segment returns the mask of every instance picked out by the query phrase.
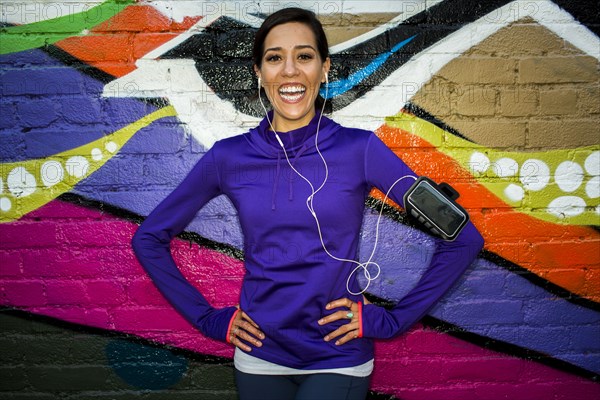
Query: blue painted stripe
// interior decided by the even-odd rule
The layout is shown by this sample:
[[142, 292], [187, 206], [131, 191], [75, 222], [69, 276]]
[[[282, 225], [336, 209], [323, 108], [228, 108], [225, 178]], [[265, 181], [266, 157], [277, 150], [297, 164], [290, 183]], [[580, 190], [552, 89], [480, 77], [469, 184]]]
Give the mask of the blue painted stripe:
[[324, 87], [320, 89], [320, 95], [327, 100], [347, 92], [371, 75], [385, 63], [389, 57], [414, 39], [418, 35], [415, 35], [397, 44], [390, 50], [374, 59], [371, 63], [364, 68], [350, 75], [348, 78], [335, 81], [329, 83], [327, 92]]

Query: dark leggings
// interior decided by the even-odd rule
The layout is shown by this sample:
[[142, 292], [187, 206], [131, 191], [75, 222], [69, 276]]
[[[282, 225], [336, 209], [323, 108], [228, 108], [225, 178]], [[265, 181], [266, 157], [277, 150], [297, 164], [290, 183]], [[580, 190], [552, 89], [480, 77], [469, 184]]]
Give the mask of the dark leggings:
[[329, 373], [322, 373], [303, 375], [259, 375], [243, 373], [235, 369], [235, 378], [240, 400], [365, 400], [369, 387], [370, 377], [356, 377], [345, 375]]

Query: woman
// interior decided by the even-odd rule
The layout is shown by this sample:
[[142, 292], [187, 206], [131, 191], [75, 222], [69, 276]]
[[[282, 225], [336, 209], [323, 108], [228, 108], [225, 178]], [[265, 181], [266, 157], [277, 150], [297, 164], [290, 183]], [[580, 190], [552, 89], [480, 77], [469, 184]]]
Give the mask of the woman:
[[[470, 222], [454, 242], [438, 241], [432, 261], [418, 284], [391, 311], [365, 302], [355, 276], [357, 250], [365, 201], [372, 187], [378, 187], [399, 204], [412, 181], [400, 178], [414, 173], [371, 132], [343, 127], [322, 115], [315, 107], [321, 85], [326, 82], [330, 64], [327, 41], [321, 25], [312, 12], [291, 7], [268, 16], [256, 35], [253, 54], [254, 72], [273, 109], [257, 127], [244, 134], [217, 142], [196, 165], [185, 179], [147, 218], [134, 236], [133, 245], [138, 258], [157, 286], [174, 307], [207, 336], [235, 345], [236, 382], [241, 399], [365, 399], [373, 366], [373, 339], [392, 337], [409, 330], [453, 284], [478, 254], [483, 243], [477, 231]], [[245, 273], [239, 305], [216, 309], [180, 274], [169, 252], [169, 242], [188, 225], [199, 209], [211, 199], [220, 194], [226, 194], [237, 209], [244, 237]]]

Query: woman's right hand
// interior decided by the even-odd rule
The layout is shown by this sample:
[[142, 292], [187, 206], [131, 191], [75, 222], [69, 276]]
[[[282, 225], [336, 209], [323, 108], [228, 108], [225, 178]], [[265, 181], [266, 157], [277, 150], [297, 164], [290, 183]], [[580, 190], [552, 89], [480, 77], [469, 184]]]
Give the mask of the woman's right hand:
[[250, 343], [256, 347], [261, 347], [263, 342], [259, 341], [266, 337], [259, 327], [242, 309], [238, 311], [231, 325], [231, 328], [229, 334], [229, 342], [247, 352], [249, 352], [253, 349], [246, 343]]

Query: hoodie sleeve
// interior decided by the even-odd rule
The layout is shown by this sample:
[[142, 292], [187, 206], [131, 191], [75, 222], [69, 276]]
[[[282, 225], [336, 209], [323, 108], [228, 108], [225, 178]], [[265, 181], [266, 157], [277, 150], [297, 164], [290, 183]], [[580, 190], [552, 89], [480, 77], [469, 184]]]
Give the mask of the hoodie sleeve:
[[220, 309], [213, 308], [204, 297], [182, 274], [176, 265], [170, 251], [170, 243], [175, 236], [182, 232], [195, 216], [199, 209], [211, 199], [221, 193], [217, 166], [214, 160], [214, 150], [209, 150], [185, 178], [150, 214], [139, 227], [132, 239], [133, 249], [139, 261], [159, 290], [177, 311], [204, 334], [214, 339], [225, 341], [229, 324], [237, 308], [231, 307]]
[[[408, 293], [390, 310], [371, 304], [364, 305], [362, 316], [362, 329], [363, 337], [378, 338], [390, 338], [407, 331], [410, 327], [421, 319], [455, 283], [474, 260], [483, 247], [483, 238], [470, 221], [454, 241], [446, 241], [436, 238], [436, 246], [430, 264], [415, 287]], [[365, 158], [365, 176], [368, 183], [386, 193], [394, 182], [399, 178], [405, 175], [417, 175], [377, 137], [373, 133], [367, 144]], [[403, 195], [413, 183], [413, 179], [407, 178], [396, 184], [390, 193], [390, 198], [403, 207]]]

